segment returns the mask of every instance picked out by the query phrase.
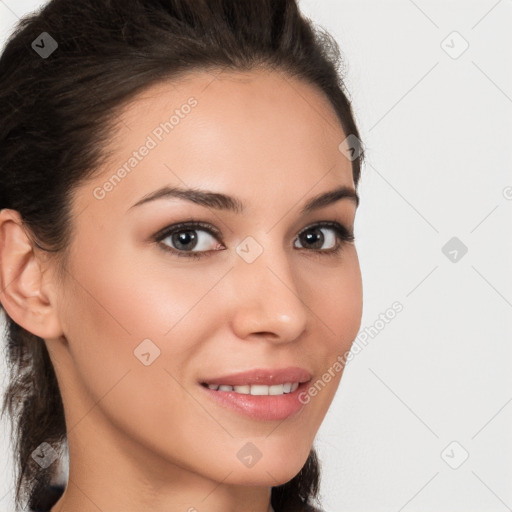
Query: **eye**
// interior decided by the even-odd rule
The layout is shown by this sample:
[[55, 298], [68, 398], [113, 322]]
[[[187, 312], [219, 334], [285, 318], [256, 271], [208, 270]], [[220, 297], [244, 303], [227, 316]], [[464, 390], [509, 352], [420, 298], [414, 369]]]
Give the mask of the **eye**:
[[[354, 242], [355, 239], [353, 233], [337, 222], [324, 222], [309, 227], [302, 231], [298, 236], [298, 241], [307, 249], [314, 249], [316, 253], [336, 254], [340, 251], [345, 243]], [[320, 251], [316, 249], [325, 249]]]
[[[223, 249], [223, 244], [218, 242], [221, 238], [220, 232], [210, 224], [199, 222], [185, 222], [166, 227], [151, 238], [159, 244], [162, 249], [180, 257], [199, 258], [209, 255], [213, 252]], [[318, 255], [336, 255], [346, 243], [354, 242], [354, 234], [338, 222], [323, 222], [308, 227], [301, 232], [296, 239], [304, 247], [298, 247], [294, 244], [295, 248], [304, 249]]]
[[209, 253], [209, 251], [219, 250], [222, 245], [217, 242], [215, 237], [220, 237], [220, 233], [210, 225], [196, 222], [194, 223], [184, 223], [168, 226], [154, 236], [155, 241], [159, 242], [164, 250], [170, 251], [180, 257], [188, 257], [199, 258]]

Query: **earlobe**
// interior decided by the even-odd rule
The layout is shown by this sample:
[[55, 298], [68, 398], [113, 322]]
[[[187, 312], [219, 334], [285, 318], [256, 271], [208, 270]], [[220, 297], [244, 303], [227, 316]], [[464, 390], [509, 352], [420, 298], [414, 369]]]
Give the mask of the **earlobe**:
[[62, 332], [55, 305], [46, 294], [43, 288], [43, 274], [39, 260], [33, 249], [32, 242], [28, 236], [19, 213], [15, 210], [3, 208], [0, 212], [0, 301], [8, 316], [26, 330], [44, 339], [52, 339], [61, 336]]

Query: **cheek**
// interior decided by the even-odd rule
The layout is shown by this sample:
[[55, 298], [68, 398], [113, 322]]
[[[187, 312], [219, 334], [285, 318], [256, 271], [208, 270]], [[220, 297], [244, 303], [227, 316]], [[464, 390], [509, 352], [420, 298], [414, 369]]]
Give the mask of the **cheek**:
[[129, 370], [131, 382], [140, 376], [141, 382], [130, 391], [132, 397], [147, 402], [144, 396], [145, 389], [151, 396], [156, 396], [157, 388], [165, 397], [169, 392], [173, 375], [179, 382], [187, 382], [189, 364], [200, 351], [202, 340], [207, 339], [207, 329], [213, 329], [218, 315], [209, 293], [219, 278], [217, 271], [202, 272], [200, 276], [184, 267], [166, 265], [164, 256], [157, 264], [147, 257], [147, 251], [140, 251], [112, 235], [100, 242], [97, 236], [95, 247], [84, 243], [76, 250], [70, 266], [70, 276], [63, 305], [63, 319], [64, 333], [70, 344], [69, 349], [78, 377], [96, 400]]
[[315, 343], [304, 347], [304, 352], [308, 355], [308, 359], [321, 362], [320, 372], [312, 382], [304, 398], [316, 412], [309, 417], [315, 422], [316, 428], [321, 422], [340, 384], [348, 354], [360, 328], [362, 313], [362, 282], [358, 259], [355, 248], [351, 248], [339, 269], [330, 269], [328, 275], [317, 276], [316, 293], [312, 294], [313, 300], [310, 306], [313, 314], [316, 318], [317, 333], [314, 337]]
[[[200, 348], [200, 341], [206, 334], [198, 332], [202, 325], [196, 317], [203, 309], [193, 307], [212, 285], [202, 280], [194, 286], [187, 283], [183, 272], [167, 273], [167, 278], [142, 266], [125, 254], [121, 260], [111, 256], [109, 264], [102, 264], [103, 257], [89, 255], [88, 265], [75, 261], [72, 280], [67, 288], [63, 324], [69, 343], [69, 385], [64, 393], [72, 425], [78, 422], [87, 414], [92, 422], [101, 415], [108, 418], [108, 422], [142, 445], [186, 461], [191, 447], [199, 435], [204, 435], [204, 427], [219, 439], [225, 433], [204, 411], [188, 392], [190, 361]], [[182, 436], [183, 424], [188, 426]]]
[[187, 317], [194, 316], [194, 307], [213, 285], [215, 276], [210, 281], [208, 275], [202, 274], [199, 280], [197, 273], [189, 270], [185, 264], [166, 265], [165, 254], [160, 254], [157, 248], [147, 248], [143, 250], [133, 244], [128, 237], [112, 233], [92, 247], [83, 244], [81, 250], [76, 250], [72, 272], [73, 282], [74, 307], [82, 314], [80, 324], [86, 324], [102, 338], [109, 337], [114, 342], [116, 338], [130, 339], [132, 343], [153, 337], [160, 339], [171, 333], [174, 327]]
[[[337, 356], [342, 351], [348, 350], [356, 337], [360, 328], [362, 313], [362, 280], [356, 249], [352, 246], [346, 250], [342, 264], [337, 269], [331, 269], [322, 276], [317, 277], [316, 292], [312, 295], [314, 299], [312, 309], [319, 322], [319, 329], [325, 333], [324, 344], [325, 354]], [[312, 282], [310, 286], [315, 286]]]

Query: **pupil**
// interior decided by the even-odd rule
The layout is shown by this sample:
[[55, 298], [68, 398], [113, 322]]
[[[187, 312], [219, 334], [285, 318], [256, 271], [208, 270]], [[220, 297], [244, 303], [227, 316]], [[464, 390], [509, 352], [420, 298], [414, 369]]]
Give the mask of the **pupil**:
[[[194, 242], [191, 248], [195, 247], [195, 242], [197, 242], [197, 238], [193, 231], [186, 231], [178, 234], [176, 238], [177, 238], [177, 246], [185, 246], [193, 242]], [[175, 242], [176, 244], [176, 239]]]
[[323, 243], [323, 235], [319, 228], [314, 228], [316, 232], [316, 233], [311, 231], [305, 235], [306, 240], [309, 245], [315, 245], [315, 242], [317, 247], [321, 247]]

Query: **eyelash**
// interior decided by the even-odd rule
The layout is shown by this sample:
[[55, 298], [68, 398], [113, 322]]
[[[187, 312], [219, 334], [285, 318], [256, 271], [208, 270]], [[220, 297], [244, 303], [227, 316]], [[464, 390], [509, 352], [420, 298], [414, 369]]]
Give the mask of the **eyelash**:
[[[202, 251], [182, 251], [172, 248], [161, 242], [173, 234], [185, 231], [203, 230], [214, 236], [215, 238], [220, 239], [221, 235], [219, 231], [209, 224], [195, 221], [193, 222], [184, 222], [165, 227], [154, 235], [151, 240], [158, 243], [160, 248], [179, 257], [183, 257], [197, 259], [210, 255], [218, 250]], [[341, 251], [345, 244], [355, 242], [354, 234], [344, 226], [336, 222], [328, 222], [324, 221], [309, 226], [301, 231], [297, 236], [299, 236], [306, 232], [316, 228], [325, 228], [332, 229], [335, 233], [338, 239], [337, 243], [335, 248], [326, 250], [312, 250], [305, 248], [302, 249], [313, 253], [317, 256], [335, 256]]]

